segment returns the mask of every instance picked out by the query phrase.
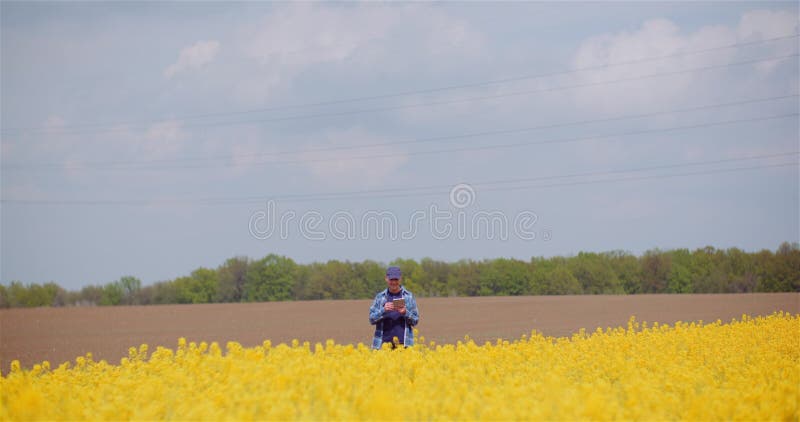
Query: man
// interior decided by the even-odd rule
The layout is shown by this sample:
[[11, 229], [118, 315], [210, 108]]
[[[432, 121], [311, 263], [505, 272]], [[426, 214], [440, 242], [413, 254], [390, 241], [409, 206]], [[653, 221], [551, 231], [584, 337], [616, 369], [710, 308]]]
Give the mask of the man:
[[[417, 325], [419, 321], [418, 309], [413, 294], [401, 286], [402, 273], [399, 267], [392, 266], [387, 269], [385, 279], [388, 288], [377, 294], [371, 307], [370, 306], [369, 323], [376, 326], [373, 341], [373, 349], [380, 349], [383, 343], [390, 343], [394, 349], [399, 344], [406, 346], [413, 346], [414, 340], [412, 327]], [[394, 304], [396, 299], [403, 299], [404, 305], [396, 308]], [[396, 336], [397, 344], [392, 341]]]

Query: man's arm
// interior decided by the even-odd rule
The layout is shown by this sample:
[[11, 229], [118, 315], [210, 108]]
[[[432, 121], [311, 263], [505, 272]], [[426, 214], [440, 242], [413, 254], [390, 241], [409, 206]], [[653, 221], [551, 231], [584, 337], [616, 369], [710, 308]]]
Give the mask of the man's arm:
[[369, 317], [370, 324], [374, 325], [378, 322], [383, 318], [384, 311], [383, 307], [381, 303], [381, 295], [377, 295], [371, 307], [370, 306]]
[[419, 315], [417, 306], [414, 298], [410, 293], [406, 299], [406, 312], [405, 316], [411, 326], [416, 326], [419, 321]]

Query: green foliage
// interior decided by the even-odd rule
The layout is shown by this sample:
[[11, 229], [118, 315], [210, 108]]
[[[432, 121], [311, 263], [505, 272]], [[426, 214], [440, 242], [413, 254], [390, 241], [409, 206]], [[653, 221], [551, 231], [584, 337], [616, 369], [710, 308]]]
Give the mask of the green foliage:
[[12, 281], [8, 287], [3, 286], [3, 288], [0, 292], [0, 307], [36, 307], [57, 305], [56, 301], [57, 297], [64, 294], [64, 289], [52, 282], [46, 283], [42, 285], [36, 283], [32, 283], [25, 285], [18, 281]]
[[271, 254], [260, 260], [253, 262], [249, 267], [245, 277], [246, 281], [244, 292], [244, 297], [246, 301], [279, 301], [291, 300], [297, 266], [290, 258], [283, 257], [273, 254]]
[[102, 289], [102, 295], [100, 301], [100, 305], [117, 305], [121, 304], [124, 296], [124, 290], [120, 282], [113, 282], [105, 285]]
[[175, 292], [175, 298], [177, 303], [212, 303], [217, 295], [218, 275], [217, 271], [205, 268], [199, 268], [187, 277], [181, 277], [175, 280], [174, 284]]
[[[800, 291], [800, 245], [784, 243], [774, 252], [767, 250], [751, 253], [735, 248], [724, 250], [707, 247], [694, 250], [678, 249], [669, 251], [649, 250], [639, 257], [623, 251], [584, 253], [569, 257], [534, 257], [527, 261], [505, 258], [489, 259], [481, 261], [463, 260], [451, 263], [425, 258], [419, 261], [399, 258], [387, 264], [400, 266], [404, 274], [403, 285], [420, 297], [455, 296], [674, 293], [779, 292]], [[369, 299], [386, 287], [384, 279], [386, 264], [369, 260], [358, 262], [332, 260], [301, 265], [286, 257], [271, 254], [259, 260], [242, 257], [231, 258], [215, 269], [199, 268], [187, 276], [143, 286], [139, 279], [128, 275], [101, 286], [89, 285], [76, 292], [68, 292], [53, 282], [24, 284], [18, 281], [0, 287], [0, 307], [125, 305], [339, 299]]]
[[640, 291], [643, 293], [660, 293], [665, 292], [671, 270], [671, 257], [668, 253], [664, 253], [658, 250], [650, 250], [645, 253], [641, 261], [642, 271], [641, 286]]
[[176, 280], [174, 281], [164, 281], [156, 283], [152, 286], [152, 299], [149, 301], [153, 304], [166, 304], [179, 303], [179, 287]]
[[545, 281], [544, 288], [544, 294], [551, 295], [566, 295], [583, 294], [583, 288], [581, 282], [569, 270], [565, 265], [556, 265]]
[[219, 281], [215, 301], [218, 302], [238, 302], [242, 301], [244, 288], [249, 262], [248, 257], [237, 257], [229, 259], [217, 269]]
[[122, 276], [118, 282], [122, 290], [123, 296], [122, 302], [128, 305], [136, 304], [137, 295], [141, 287], [141, 281], [137, 278], [130, 276]]
[[603, 255], [592, 253], [581, 253], [576, 257], [569, 260], [569, 266], [573, 276], [580, 282], [582, 294], [619, 294], [624, 293], [623, 287], [620, 281], [609, 262]]
[[527, 263], [518, 260], [501, 258], [484, 262], [484, 268], [479, 274], [480, 295], [520, 295], [529, 293], [530, 280], [531, 276]]
[[[330, 299], [337, 299], [352, 298], [347, 290], [348, 285], [350, 288], [359, 289], [358, 282], [354, 279], [353, 269], [350, 263], [336, 260], [332, 260], [325, 263], [316, 263], [310, 265], [302, 286], [302, 298], [314, 300], [319, 299], [327, 300]], [[284, 280], [280, 282], [291, 286], [291, 280]], [[288, 300], [286, 299], [270, 299], [273, 300]]]
[[139, 293], [141, 289], [141, 281], [137, 278], [130, 276], [122, 276], [119, 280], [108, 283], [99, 289], [99, 296], [95, 290], [91, 291], [92, 300], [91, 304], [98, 304], [106, 306], [121, 305], [130, 305], [138, 303]]
[[680, 249], [670, 252], [671, 260], [670, 272], [667, 281], [667, 292], [672, 293], [692, 293], [692, 257], [688, 249]]
[[641, 293], [642, 268], [640, 264], [639, 258], [629, 253], [622, 251], [611, 251], [603, 254], [613, 271], [615, 273], [624, 292], [628, 294]]
[[[401, 259], [397, 258], [388, 265], [399, 266], [402, 270], [404, 287], [413, 292], [421, 292], [424, 288], [421, 286], [428, 284], [428, 276], [423, 267], [413, 259]], [[383, 272], [383, 278], [385, 278], [385, 272]], [[385, 285], [381, 287], [385, 289]]]
[[429, 297], [444, 296], [448, 294], [446, 286], [450, 269], [449, 263], [434, 260], [430, 258], [422, 258], [420, 265], [426, 276], [425, 280], [421, 281], [421, 287], [418, 291], [420, 295]]
[[90, 285], [82, 288], [78, 295], [79, 299], [76, 303], [72, 304], [83, 306], [91, 306], [98, 305], [101, 303], [103, 296], [103, 287], [94, 285]]
[[487, 289], [481, 289], [479, 283], [479, 278], [481, 266], [480, 263], [470, 260], [461, 260], [451, 265], [452, 267], [448, 277], [447, 286], [448, 296], [478, 296]]
[[797, 243], [791, 244], [785, 242], [779, 248], [775, 255], [776, 259], [773, 259], [765, 275], [769, 280], [770, 291], [800, 291], [800, 247]]

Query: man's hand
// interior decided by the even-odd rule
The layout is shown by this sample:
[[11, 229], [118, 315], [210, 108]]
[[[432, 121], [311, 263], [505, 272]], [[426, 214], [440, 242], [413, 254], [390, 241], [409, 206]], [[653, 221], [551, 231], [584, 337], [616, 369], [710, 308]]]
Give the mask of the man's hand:
[[396, 310], [402, 315], [405, 315], [406, 313], [406, 309], [407, 308], [403, 307]]
[[390, 312], [394, 310], [394, 306], [392, 302], [386, 302], [384, 306], [384, 312]]

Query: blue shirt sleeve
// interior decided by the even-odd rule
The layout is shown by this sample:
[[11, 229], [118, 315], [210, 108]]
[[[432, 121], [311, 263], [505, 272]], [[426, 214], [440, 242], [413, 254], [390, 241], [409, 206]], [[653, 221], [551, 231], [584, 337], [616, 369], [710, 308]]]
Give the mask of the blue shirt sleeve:
[[417, 306], [415, 298], [409, 293], [406, 299], [406, 317], [408, 321], [411, 326], [416, 326], [419, 321], [419, 315]]
[[369, 320], [370, 324], [374, 325], [382, 319], [384, 311], [383, 308], [384, 302], [382, 294], [378, 294], [375, 298], [369, 312]]

